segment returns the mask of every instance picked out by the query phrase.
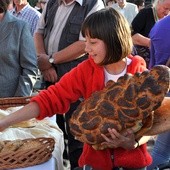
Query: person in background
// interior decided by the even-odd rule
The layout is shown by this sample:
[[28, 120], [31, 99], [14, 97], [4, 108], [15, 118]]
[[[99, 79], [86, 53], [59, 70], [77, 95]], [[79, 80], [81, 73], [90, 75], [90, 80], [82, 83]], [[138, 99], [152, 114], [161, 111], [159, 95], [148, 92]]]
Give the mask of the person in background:
[[42, 13], [42, 10], [41, 5], [39, 1], [37, 1], [36, 5], [34, 7], [35, 9], [41, 13]]
[[138, 5], [137, 6], [139, 11], [144, 8], [145, 8], [145, 1], [143, 0], [134, 0], [134, 4]]
[[116, 0], [110, 0], [106, 1], [106, 6], [112, 7], [111, 6], [116, 3], [117, 3]]
[[14, 5], [13, 0], [10, 0], [10, 4], [8, 5], [8, 9], [9, 11], [13, 9], [14, 7]]
[[[92, 13], [100, 9], [104, 8], [104, 4], [102, 0], [61, 0], [49, 0], [43, 11], [39, 22], [37, 28], [34, 38], [37, 52], [38, 60], [38, 66], [40, 70], [47, 87], [52, 84], [58, 81], [64, 75], [78, 64], [87, 59], [84, 48], [85, 48], [85, 43], [83, 38], [80, 32], [81, 26], [85, 18]], [[74, 139], [74, 138], [70, 132], [68, 123], [71, 115], [83, 99], [80, 99], [71, 105], [70, 109], [68, 110], [68, 114], [62, 115], [57, 115], [57, 122], [59, 126], [65, 134], [66, 141], [68, 135], [68, 147], [69, 159], [71, 164], [71, 168], [77, 167], [78, 163], [78, 159], [82, 151], [82, 143]], [[67, 153], [65, 149], [64, 156], [67, 161]], [[67, 149], [67, 143], [66, 146]]]
[[[170, 36], [170, 16], [167, 16], [155, 24], [151, 31], [149, 35], [151, 40], [150, 55], [150, 61], [149, 68], [151, 68], [156, 65], [165, 65], [169, 66], [168, 62], [170, 61], [170, 40], [169, 42]], [[159, 169], [160, 164], [163, 167], [165, 165], [170, 167], [170, 132], [165, 132], [167, 133], [160, 134], [157, 138], [151, 154], [153, 158], [153, 162], [152, 163], [147, 169], [148, 170], [153, 170], [154, 168]], [[170, 92], [166, 95], [170, 97]], [[168, 164], [169, 161], [169, 166]]]
[[145, 0], [145, 7], [152, 7], [154, 0]]
[[131, 26], [132, 30], [132, 36], [133, 42], [135, 46], [137, 53], [144, 58], [147, 64], [147, 67], [149, 67], [150, 55], [150, 50], [149, 52], [150, 44], [150, 40], [149, 35], [150, 31], [156, 22], [162, 18], [168, 15], [170, 11], [170, 0], [155, 0], [153, 7], [150, 7], [142, 9], [136, 16], [132, 22]]
[[137, 5], [134, 4], [126, 1], [127, 0], [115, 0], [118, 2], [114, 4], [111, 6], [111, 7], [115, 9], [121, 13], [127, 20], [129, 24], [130, 26], [131, 24], [131, 23], [135, 16], [137, 15], [138, 11]]
[[1, 0], [0, 3], [0, 59], [0, 88], [0, 97], [3, 98], [7, 97], [11, 97], [30, 96], [32, 93], [34, 85], [36, 81], [37, 71], [37, 62], [36, 53], [34, 45], [33, 38], [30, 33], [27, 23], [23, 21], [18, 19], [9, 13], [8, 6], [11, 0]]
[[42, 11], [44, 9], [47, 2], [47, 0], [41, 0], [39, 1]]
[[170, 36], [170, 16], [168, 16], [162, 19], [157, 23], [155, 25], [151, 30], [150, 34], [149, 35], [151, 41], [150, 50], [150, 59], [149, 68], [151, 68], [155, 65], [166, 65], [170, 57], [170, 40], [169, 42]]
[[23, 20], [27, 22], [30, 28], [30, 29], [32, 36], [33, 36], [39, 19], [41, 14], [41, 13], [36, 10], [36, 9], [29, 5], [30, 4], [26, 1], [28, 0], [13, 0], [15, 7], [14, 9], [10, 11], [12, 14], [18, 18]]
[[39, 0], [38, 2], [37, 0], [36, 6], [34, 8], [40, 12], [41, 14], [43, 9], [44, 9], [45, 5], [47, 2], [47, 0]]
[[[139, 56], [131, 56], [132, 44], [131, 33], [128, 22], [126, 20], [122, 15], [112, 8], [105, 8], [88, 16], [84, 22], [82, 28], [82, 35], [86, 38], [85, 47], [85, 51], [89, 54], [89, 58], [80, 64], [62, 77], [55, 85], [51, 85], [47, 90], [42, 90], [38, 95], [33, 98], [29, 104], [16, 112], [0, 120], [0, 131], [10, 126], [15, 123], [35, 117], [38, 119], [42, 119], [48, 116], [50, 117], [56, 113], [64, 114], [69, 108], [71, 103], [76, 101], [81, 97], [88, 99], [92, 93], [103, 89], [109, 80], [117, 81], [117, 79], [127, 73], [141, 72], [146, 70], [146, 64], [143, 58]], [[83, 167], [85, 165], [91, 165], [94, 169], [109, 170], [119, 167], [128, 168], [133, 168], [133, 170], [144, 170], [151, 162], [151, 157], [146, 148], [146, 143], [149, 137], [144, 137], [139, 140], [139, 146], [135, 140], [134, 132], [130, 129], [121, 134], [114, 129], [108, 129], [111, 136], [107, 138], [103, 133], [102, 135], [105, 140], [104, 144], [108, 146], [108, 148], [103, 150], [96, 150], [90, 145], [85, 143], [84, 146], [83, 151], [79, 159], [79, 167]], [[137, 155], [137, 159], [133, 158]]]

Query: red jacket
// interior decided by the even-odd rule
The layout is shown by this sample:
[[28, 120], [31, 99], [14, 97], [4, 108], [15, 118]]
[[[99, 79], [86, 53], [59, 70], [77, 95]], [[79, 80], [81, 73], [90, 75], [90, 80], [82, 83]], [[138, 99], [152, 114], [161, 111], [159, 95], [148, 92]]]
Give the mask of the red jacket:
[[[50, 117], [54, 115], [54, 113], [60, 113], [62, 114], [67, 112], [71, 103], [77, 101], [81, 97], [87, 99], [93, 92], [101, 90], [104, 88], [104, 71], [103, 67], [96, 65], [90, 57], [89, 59], [83, 62], [66, 74], [62, 78], [58, 83], [49, 87], [48, 90], [44, 90], [37, 96], [32, 99], [32, 101], [37, 102], [40, 108], [40, 116], [36, 119], [42, 119], [48, 116]], [[152, 160], [146, 148], [146, 144], [141, 146], [136, 149], [132, 150], [125, 150], [121, 148], [114, 149], [108, 149], [100, 151], [95, 151], [89, 144], [84, 144], [83, 152], [79, 160], [80, 168], [84, 165], [90, 165], [95, 168], [102, 170], [110, 170], [114, 167], [140, 168], [150, 165]], [[129, 56], [132, 60], [131, 64], [127, 68], [127, 72], [133, 74], [136, 72], [141, 72], [145, 70], [146, 66], [145, 61], [141, 57], [137, 56]], [[111, 155], [114, 155], [114, 160], [111, 159]]]

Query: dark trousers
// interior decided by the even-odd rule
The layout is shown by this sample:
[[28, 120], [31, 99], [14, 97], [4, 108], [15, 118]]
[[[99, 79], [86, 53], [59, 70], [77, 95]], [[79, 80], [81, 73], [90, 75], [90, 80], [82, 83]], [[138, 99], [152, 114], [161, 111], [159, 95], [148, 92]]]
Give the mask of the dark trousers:
[[[79, 141], [74, 139], [74, 136], [71, 134], [69, 126], [69, 121], [73, 113], [76, 109], [77, 107], [80, 103], [79, 99], [78, 101], [70, 105], [70, 108], [68, 112], [64, 114], [66, 115], [65, 116], [61, 115], [57, 115], [57, 120], [56, 120], [58, 125], [63, 132], [64, 134], [64, 139], [67, 140], [68, 140], [68, 145], [65, 141], [65, 145], [64, 156], [63, 154], [64, 159], [67, 159], [67, 155], [71, 165], [71, 170], [78, 166], [78, 160], [82, 152], [83, 145], [84, 144]], [[67, 146], [68, 148], [68, 153], [67, 150]]]

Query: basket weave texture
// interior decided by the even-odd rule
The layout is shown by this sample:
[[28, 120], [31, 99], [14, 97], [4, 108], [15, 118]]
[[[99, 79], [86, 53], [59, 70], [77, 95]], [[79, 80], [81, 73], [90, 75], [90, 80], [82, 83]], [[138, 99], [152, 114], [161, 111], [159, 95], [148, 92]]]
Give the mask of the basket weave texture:
[[[43, 163], [47, 161], [52, 157], [52, 153], [54, 149], [55, 142], [56, 141], [52, 138], [40, 137], [42, 138], [34, 138], [19, 140], [11, 140], [13, 141], [6, 140], [4, 141], [0, 140], [0, 170], [4, 170], [18, 168], [23, 168], [32, 166], [37, 165]], [[0, 109], [4, 110], [9, 108], [12, 107], [22, 106], [27, 104], [29, 103], [32, 96], [28, 96], [26, 97], [18, 97], [0, 98]]]
[[10, 141], [6, 141], [0, 142], [0, 170], [4, 170], [16, 168], [23, 168], [40, 164], [47, 161], [51, 158], [54, 147], [55, 142], [53, 138], [49, 138], [41, 137], [41, 138], [18, 140]]
[[10, 107], [15, 107], [25, 105], [29, 103], [31, 98], [32, 98], [32, 96], [28, 96], [26, 97], [14, 97], [4, 98], [0, 98], [0, 109], [6, 109]]

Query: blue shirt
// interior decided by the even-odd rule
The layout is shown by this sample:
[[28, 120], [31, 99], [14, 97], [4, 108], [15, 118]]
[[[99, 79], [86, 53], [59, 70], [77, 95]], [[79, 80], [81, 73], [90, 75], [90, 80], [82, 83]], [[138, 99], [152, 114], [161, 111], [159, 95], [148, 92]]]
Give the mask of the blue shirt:
[[152, 29], [149, 36], [150, 36], [151, 41], [150, 56], [150, 61], [149, 68], [151, 68], [155, 65], [165, 65], [170, 56], [170, 16], [167, 16], [156, 23]]
[[36, 27], [40, 17], [41, 13], [39, 12], [28, 4], [20, 11], [18, 12], [17, 13], [16, 8], [15, 8], [9, 12], [13, 13], [12, 14], [18, 18], [23, 20], [27, 22], [30, 27], [31, 34], [33, 35], [35, 31]]

